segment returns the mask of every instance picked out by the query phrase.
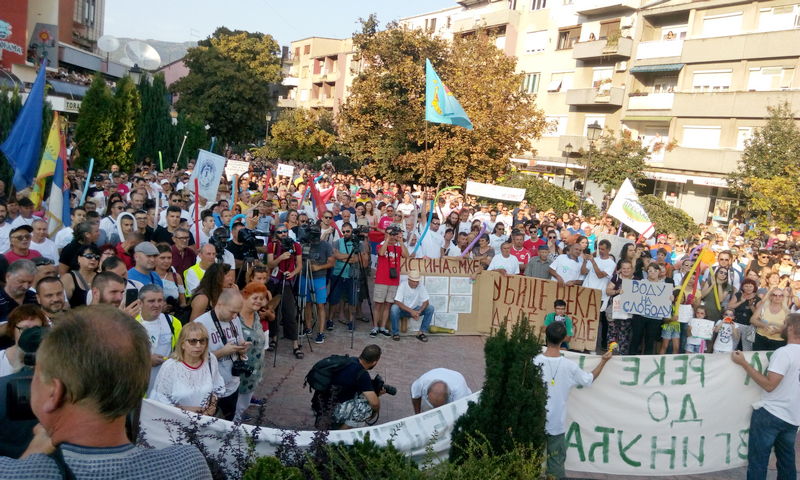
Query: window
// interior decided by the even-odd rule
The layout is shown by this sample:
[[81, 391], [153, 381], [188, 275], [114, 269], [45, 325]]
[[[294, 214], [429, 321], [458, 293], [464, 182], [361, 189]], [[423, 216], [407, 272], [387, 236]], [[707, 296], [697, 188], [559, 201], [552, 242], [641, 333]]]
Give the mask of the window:
[[496, 36], [494, 42], [496, 47], [500, 50], [505, 50], [506, 41], [506, 37], [505, 35]]
[[703, 21], [703, 36], [725, 36], [737, 34], [741, 32], [742, 22], [742, 12], [736, 12], [731, 14], [719, 15], [705, 17]]
[[747, 141], [749, 141], [752, 136], [753, 132], [753, 127], [739, 127], [737, 131], [737, 140], [736, 149], [741, 151], [745, 148]]
[[755, 91], [780, 90], [787, 89], [791, 87], [794, 71], [794, 67], [763, 67], [761, 68], [751, 68], [749, 72], [748, 86], [748, 90]]
[[303, 66], [301, 70], [301, 78], [308, 78], [309, 72], [309, 67], [307, 66]]
[[538, 92], [540, 77], [540, 73], [526, 73], [523, 79], [523, 84], [522, 88], [523, 92], [528, 93], [535, 94]]
[[525, 53], [527, 54], [540, 53], [544, 51], [546, 47], [547, 41], [547, 31], [537, 31], [535, 32], [529, 32], [526, 34], [525, 45]]
[[543, 136], [548, 137], [556, 137], [566, 135], [567, 129], [567, 125], [568, 117], [565, 115], [555, 115], [551, 116], [546, 116], [545, 120], [548, 124], [548, 125], [543, 133]]
[[589, 131], [588, 126], [596, 122], [600, 125], [601, 128], [605, 128], [605, 115], [586, 115], [584, 122], [583, 134], [588, 137]]
[[304, 54], [306, 55], [310, 54], [310, 44], [308, 44], [304, 46]]
[[571, 88], [572, 82], [573, 72], [555, 72], [551, 74], [551, 78], [547, 88], [548, 92], [563, 92]]
[[669, 41], [672, 40], [681, 40], [685, 39], [688, 29], [688, 24], [681, 24], [679, 25], [666, 25], [661, 27], [661, 40]]
[[560, 30], [559, 33], [557, 48], [559, 50], [569, 49], [573, 48], [574, 43], [576, 43], [580, 36], [581, 28], [582, 27], [578, 26]]
[[593, 88], [597, 88], [604, 84], [609, 84], [613, 74], [613, 67], [597, 67], [593, 69], [592, 86]]
[[678, 76], [670, 76], [668, 77], [655, 77], [653, 84], [653, 93], [674, 93], [677, 86]]
[[620, 19], [600, 24], [599, 39], [605, 39], [613, 35], [619, 35], [620, 31]]
[[692, 148], [718, 148], [720, 142], [721, 126], [684, 126], [682, 135], [681, 146]]
[[531, 0], [531, 10], [538, 10], [546, 8], [546, 0]]
[[726, 91], [730, 89], [731, 81], [731, 70], [713, 70], [709, 71], [695, 71], [692, 80], [692, 92], [703, 92]]
[[761, 9], [759, 13], [759, 23], [758, 28], [762, 31], [768, 31], [792, 29], [800, 27], [800, 6], [796, 5], [788, 5], [770, 8]]
[[429, 33], [434, 33], [436, 30], [436, 18], [431, 18], [429, 19], [425, 19], [425, 31]]
[[300, 56], [300, 47], [297, 47], [295, 48], [294, 57], [297, 58]]

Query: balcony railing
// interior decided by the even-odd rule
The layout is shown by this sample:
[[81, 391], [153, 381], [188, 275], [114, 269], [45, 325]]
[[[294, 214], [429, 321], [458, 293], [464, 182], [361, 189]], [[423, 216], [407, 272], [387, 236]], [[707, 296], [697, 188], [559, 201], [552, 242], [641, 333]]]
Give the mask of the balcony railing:
[[567, 91], [566, 98], [566, 104], [576, 106], [590, 106], [609, 105], [619, 107], [623, 105], [625, 91], [625, 87], [612, 87], [603, 89], [597, 88], [571, 89]]
[[632, 38], [622, 37], [617, 39], [616, 43], [609, 45], [607, 39], [576, 43], [573, 47], [573, 58], [579, 60], [587, 60], [601, 58], [630, 58], [632, 52], [633, 42]]
[[645, 59], [669, 57], [679, 57], [682, 53], [684, 41], [682, 40], [667, 40], [663, 41], [640, 42], [637, 48], [636, 59]]
[[668, 110], [672, 108], [675, 94], [673, 93], [648, 93], [650, 94], [638, 95], [630, 95], [628, 103], [628, 110]]

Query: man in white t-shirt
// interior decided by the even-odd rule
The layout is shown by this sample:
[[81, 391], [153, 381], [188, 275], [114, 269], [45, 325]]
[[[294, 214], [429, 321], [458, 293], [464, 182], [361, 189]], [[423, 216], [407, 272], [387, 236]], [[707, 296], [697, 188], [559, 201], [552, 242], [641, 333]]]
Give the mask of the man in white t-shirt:
[[566, 443], [565, 439], [566, 425], [566, 407], [569, 394], [573, 387], [577, 386], [588, 387], [599, 376], [607, 362], [612, 357], [612, 352], [606, 352], [601, 358], [600, 362], [591, 373], [583, 371], [576, 363], [561, 356], [561, 345], [567, 334], [565, 322], [554, 322], [547, 326], [545, 333], [547, 345], [545, 352], [536, 356], [532, 362], [541, 368], [542, 378], [548, 392], [548, 396], [546, 408], [547, 466], [546, 473], [548, 478], [555, 478], [559, 479], [565, 476], [564, 464], [566, 459]]
[[422, 316], [422, 322], [417, 335], [417, 339], [423, 342], [427, 342], [427, 335], [434, 311], [434, 307], [429, 304], [429, 295], [424, 285], [421, 284], [421, 276], [419, 271], [415, 270], [408, 271], [407, 281], [401, 282], [398, 288], [394, 300], [394, 304], [390, 307], [391, 331], [393, 340], [400, 341], [400, 330], [399, 326], [401, 317], [410, 317], [417, 320]]
[[35, 219], [32, 225], [33, 231], [32, 230], [31, 248], [39, 252], [44, 257], [53, 261], [56, 266], [59, 262], [59, 253], [53, 240], [47, 238], [48, 223], [41, 219]]
[[251, 342], [245, 342], [242, 331], [242, 326], [238, 316], [243, 304], [243, 297], [236, 289], [224, 289], [218, 300], [215, 308], [193, 320], [205, 326], [209, 333], [209, 351], [217, 357], [220, 372], [225, 382], [225, 391], [218, 401], [218, 405], [225, 419], [230, 420], [234, 419], [240, 381], [240, 377], [232, 375], [233, 362], [247, 358], [245, 354]]
[[549, 268], [551, 279], [568, 286], [581, 284], [581, 272], [584, 262], [581, 256], [581, 246], [577, 243], [567, 246], [567, 253], [559, 255], [553, 262]]
[[598, 351], [605, 351], [607, 347], [607, 339], [608, 323], [606, 317], [606, 310], [608, 299], [609, 298], [606, 292], [606, 287], [616, 268], [616, 263], [610, 255], [611, 243], [605, 239], [598, 242], [597, 257], [590, 254], [584, 254], [584, 261], [582, 266], [581, 273], [585, 275], [582, 286], [588, 288], [600, 289], [601, 295], [601, 304], [600, 325], [597, 337], [597, 347]]
[[[444, 242], [444, 238], [440, 231], [440, 220], [435, 214], [432, 218], [430, 226], [424, 238], [422, 238], [421, 243], [415, 254], [416, 258], [440, 258], [442, 253], [442, 249]], [[412, 234], [419, 242], [424, 230], [424, 225], [420, 223]]]
[[181, 323], [176, 318], [162, 312], [165, 302], [163, 289], [156, 285], [151, 284], [141, 287], [138, 297], [141, 305], [141, 313], [135, 318], [146, 330], [151, 343], [150, 354], [152, 367], [146, 396], [151, 397], [156, 378], [162, 364], [172, 352], [175, 346], [181, 330]]
[[425, 373], [413, 382], [411, 386], [411, 399], [415, 414], [421, 413], [422, 409], [433, 409], [468, 396], [473, 393], [469, 388], [463, 375], [456, 371], [444, 368], [435, 368]]
[[762, 395], [761, 400], [753, 405], [754, 409], [750, 421], [748, 447], [748, 465], [747, 478], [766, 478], [770, 454], [774, 446], [777, 463], [777, 479], [797, 479], [795, 459], [795, 444], [798, 426], [800, 426], [800, 411], [797, 407], [797, 403], [800, 398], [800, 314], [794, 313], [787, 317], [783, 331], [788, 344], [775, 350], [770, 360], [766, 375], [753, 368], [741, 352], [737, 351], [732, 353], [732, 360], [743, 368], [749, 377], [765, 391]]
[[487, 269], [490, 271], [498, 271], [501, 273], [508, 275], [516, 275], [520, 273], [518, 259], [510, 254], [512, 243], [507, 241], [501, 244], [500, 255], [494, 255]]

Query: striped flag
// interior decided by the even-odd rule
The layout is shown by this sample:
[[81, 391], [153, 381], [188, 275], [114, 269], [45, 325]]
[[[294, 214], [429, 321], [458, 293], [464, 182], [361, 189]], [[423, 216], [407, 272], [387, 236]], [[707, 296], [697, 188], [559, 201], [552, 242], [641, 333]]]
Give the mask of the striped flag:
[[54, 175], [61, 145], [60, 136], [60, 121], [58, 113], [54, 111], [54, 116], [45, 147], [42, 156], [38, 171], [34, 180], [33, 187], [30, 198], [34, 204], [35, 210], [38, 210], [44, 197], [46, 182], [47, 178]]
[[48, 234], [52, 237], [65, 226], [71, 226], [70, 207], [70, 186], [66, 174], [67, 171], [65, 138], [59, 129], [59, 152], [56, 161], [51, 190], [48, 202]]

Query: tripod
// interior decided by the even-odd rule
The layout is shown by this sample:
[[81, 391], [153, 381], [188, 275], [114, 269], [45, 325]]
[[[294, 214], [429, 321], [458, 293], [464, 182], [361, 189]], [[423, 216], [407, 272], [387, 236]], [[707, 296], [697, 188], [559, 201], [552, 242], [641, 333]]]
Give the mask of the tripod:
[[[305, 330], [305, 320], [306, 318], [305, 307], [309, 304], [308, 299], [309, 293], [311, 298], [311, 311], [312, 321], [310, 329], [312, 334], [318, 322], [317, 299], [310, 259], [308, 257], [310, 253], [311, 247], [307, 245], [303, 245], [303, 264], [301, 277], [303, 281], [298, 289], [298, 300], [296, 304], [299, 310], [297, 318], [298, 320], [298, 332], [301, 327]], [[314, 352], [309, 335], [305, 335], [309, 346], [309, 351]]]
[[[374, 324], [374, 315], [368, 289], [367, 276], [365, 273], [365, 267], [361, 259], [361, 240], [355, 241], [352, 237], [349, 241], [352, 246], [347, 258], [344, 263], [350, 265], [351, 283], [351, 294], [350, 299], [355, 299], [355, 304], [353, 308], [360, 308], [361, 302], [358, 296], [360, 288], [364, 288], [367, 293], [366, 297], [370, 312], [370, 316]], [[346, 269], [342, 268], [339, 274], [337, 274], [331, 283], [330, 293], [334, 292], [337, 285]], [[351, 349], [353, 348], [354, 340], [355, 323], [354, 318], [351, 321]], [[358, 269], [354, 269], [351, 264], [351, 260], [354, 254], [358, 255]], [[363, 280], [363, 285], [358, 282]], [[351, 316], [355, 317], [355, 311]]]

